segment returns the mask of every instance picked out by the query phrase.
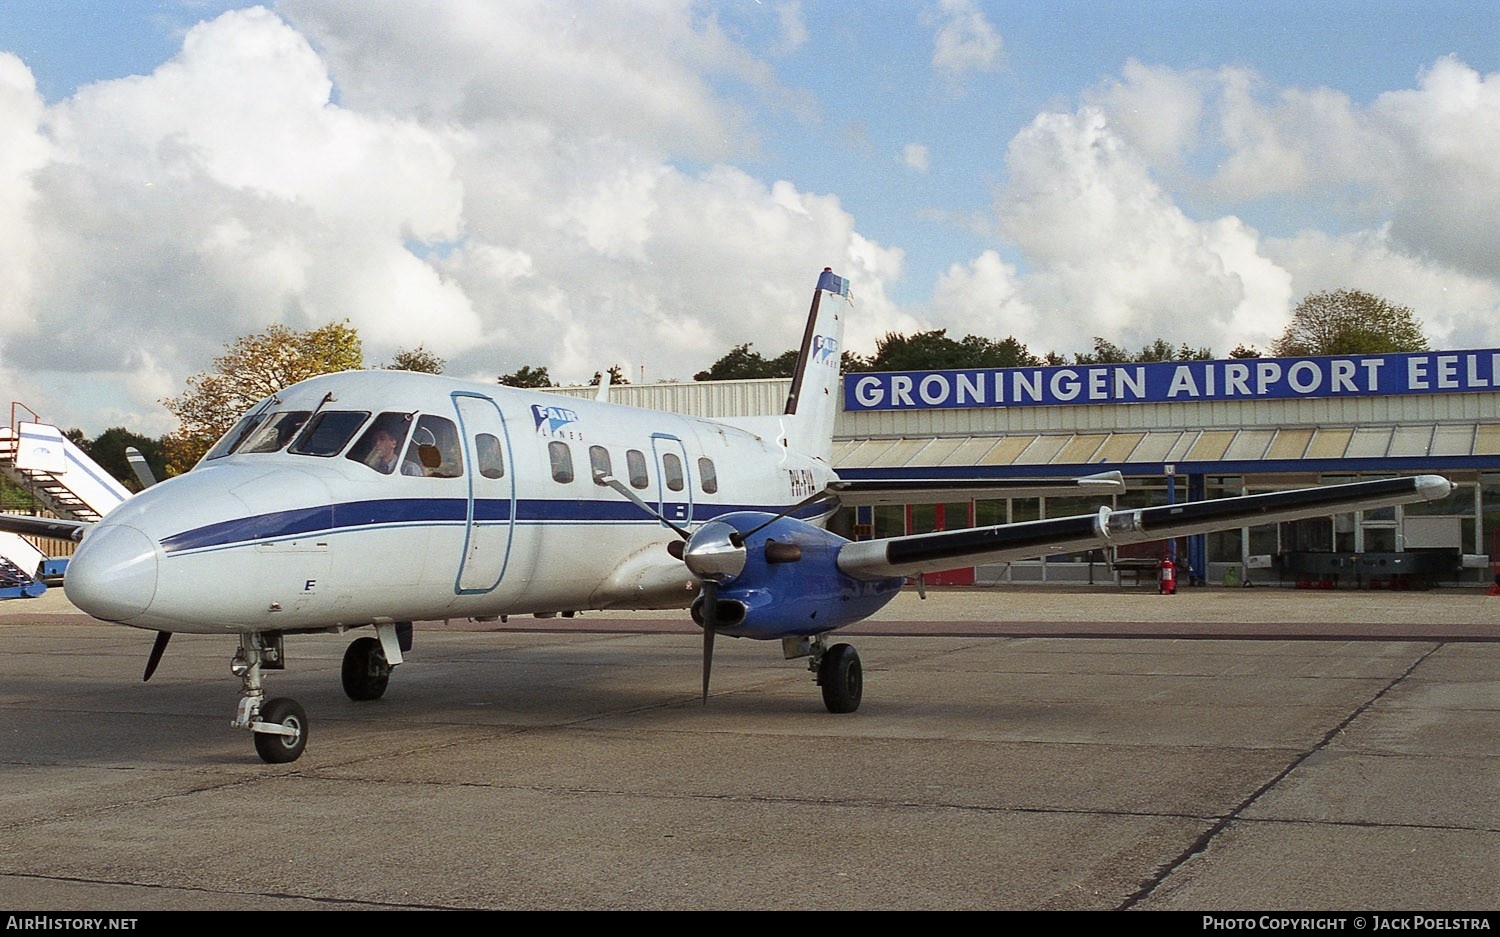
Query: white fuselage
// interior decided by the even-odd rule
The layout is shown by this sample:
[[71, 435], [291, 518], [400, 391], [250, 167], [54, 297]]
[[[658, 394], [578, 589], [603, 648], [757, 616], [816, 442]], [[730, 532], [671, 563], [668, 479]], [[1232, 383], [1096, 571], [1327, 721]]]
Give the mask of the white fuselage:
[[[327, 375], [286, 388], [256, 411], [273, 423], [279, 414], [300, 414], [310, 431], [322, 418], [326, 436], [306, 431], [279, 441], [262, 426], [227, 455], [211, 454], [191, 472], [147, 490], [116, 509], [86, 536], [68, 570], [69, 598], [96, 617], [154, 630], [210, 633], [313, 630], [397, 621], [612, 608], [686, 607], [700, 585], [665, 548], [678, 534], [594, 476], [606, 471], [681, 528], [739, 509], [778, 511], [823, 488], [834, 476], [825, 458], [788, 451], [778, 439], [776, 418], [741, 425], [407, 372], [373, 371]], [[396, 468], [364, 449], [381, 420], [400, 429]], [[418, 437], [434, 444], [418, 459]]]

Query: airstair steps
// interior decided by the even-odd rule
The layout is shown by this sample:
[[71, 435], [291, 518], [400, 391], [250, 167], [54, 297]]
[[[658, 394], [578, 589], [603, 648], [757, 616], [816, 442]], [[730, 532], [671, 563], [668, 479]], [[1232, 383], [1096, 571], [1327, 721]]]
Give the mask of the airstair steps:
[[61, 433], [56, 427], [39, 423], [14, 423], [9, 427], [0, 427], [0, 472], [35, 496], [40, 504], [60, 518], [96, 523], [102, 516], [129, 496], [129, 492]]

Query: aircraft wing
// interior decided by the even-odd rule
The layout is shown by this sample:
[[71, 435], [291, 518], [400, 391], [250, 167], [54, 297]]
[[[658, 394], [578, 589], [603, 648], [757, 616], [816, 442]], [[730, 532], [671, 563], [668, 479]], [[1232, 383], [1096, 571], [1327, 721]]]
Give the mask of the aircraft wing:
[[1002, 562], [1128, 543], [1151, 541], [1198, 533], [1307, 518], [1447, 497], [1453, 485], [1441, 476], [1424, 475], [1136, 509], [1112, 510], [1104, 506], [1095, 514], [855, 542], [842, 546], [836, 563], [843, 572], [857, 579], [913, 575], [980, 563]]
[[1020, 479], [939, 479], [904, 480], [900, 479], [838, 480], [828, 485], [828, 491], [836, 495], [843, 506], [954, 502], [967, 500], [1068, 495], [1089, 496], [1105, 496], [1122, 493], [1126, 487], [1120, 472], [1110, 471], [1081, 477]]
[[93, 524], [89, 522], [22, 515], [0, 514], [0, 531], [66, 540], [80, 540], [85, 530]]

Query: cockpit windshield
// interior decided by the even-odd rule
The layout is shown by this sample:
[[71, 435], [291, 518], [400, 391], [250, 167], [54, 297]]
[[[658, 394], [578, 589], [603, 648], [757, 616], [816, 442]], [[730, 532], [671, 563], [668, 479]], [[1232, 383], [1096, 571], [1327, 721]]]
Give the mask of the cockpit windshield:
[[263, 409], [253, 410], [241, 418], [229, 431], [225, 433], [205, 455], [203, 461], [211, 461], [231, 454], [255, 431], [266, 418], [267, 414]]
[[368, 411], [349, 411], [323, 410], [311, 419], [289, 451], [293, 454], [330, 457], [341, 451], [369, 415]]
[[311, 411], [299, 410], [273, 412], [236, 451], [240, 454], [278, 452], [287, 445], [307, 419]]

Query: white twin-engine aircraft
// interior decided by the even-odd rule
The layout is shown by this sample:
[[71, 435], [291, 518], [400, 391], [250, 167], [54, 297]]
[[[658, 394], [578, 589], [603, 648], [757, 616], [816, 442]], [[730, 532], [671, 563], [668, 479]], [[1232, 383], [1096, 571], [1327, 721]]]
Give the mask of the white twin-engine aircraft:
[[252, 731], [259, 757], [276, 764], [298, 759], [308, 741], [309, 721], [302, 707], [288, 698], [265, 699], [263, 672], [284, 668], [284, 635], [372, 627], [376, 636], [353, 640], [343, 660], [342, 684], [351, 700], [376, 700], [410, 645], [412, 621], [617, 609], [690, 608], [703, 633], [702, 690], [705, 701], [715, 635], [782, 641], [786, 658], [807, 657], [830, 712], [853, 712], [862, 700], [862, 664], [849, 644], [828, 644], [829, 633], [877, 613], [912, 576], [937, 570], [1444, 497], [1451, 485], [1439, 476], [1420, 476], [1132, 510], [855, 542], [825, 531], [821, 525], [838, 505], [1058, 493], [1112, 493], [1123, 488], [1118, 472], [1063, 481], [842, 482], [830, 464], [844, 316], [850, 308], [847, 282], [826, 269], [817, 284], [785, 413], [774, 417], [712, 420], [399, 371], [343, 372], [299, 382], [260, 402], [188, 473], [142, 491], [95, 524], [6, 517], [0, 527], [34, 533], [69, 532], [81, 541], [65, 575], [69, 600], [96, 618], [159, 632], [145, 671], [149, 680], [173, 632], [237, 635], [232, 671], [244, 682], [234, 726]]

